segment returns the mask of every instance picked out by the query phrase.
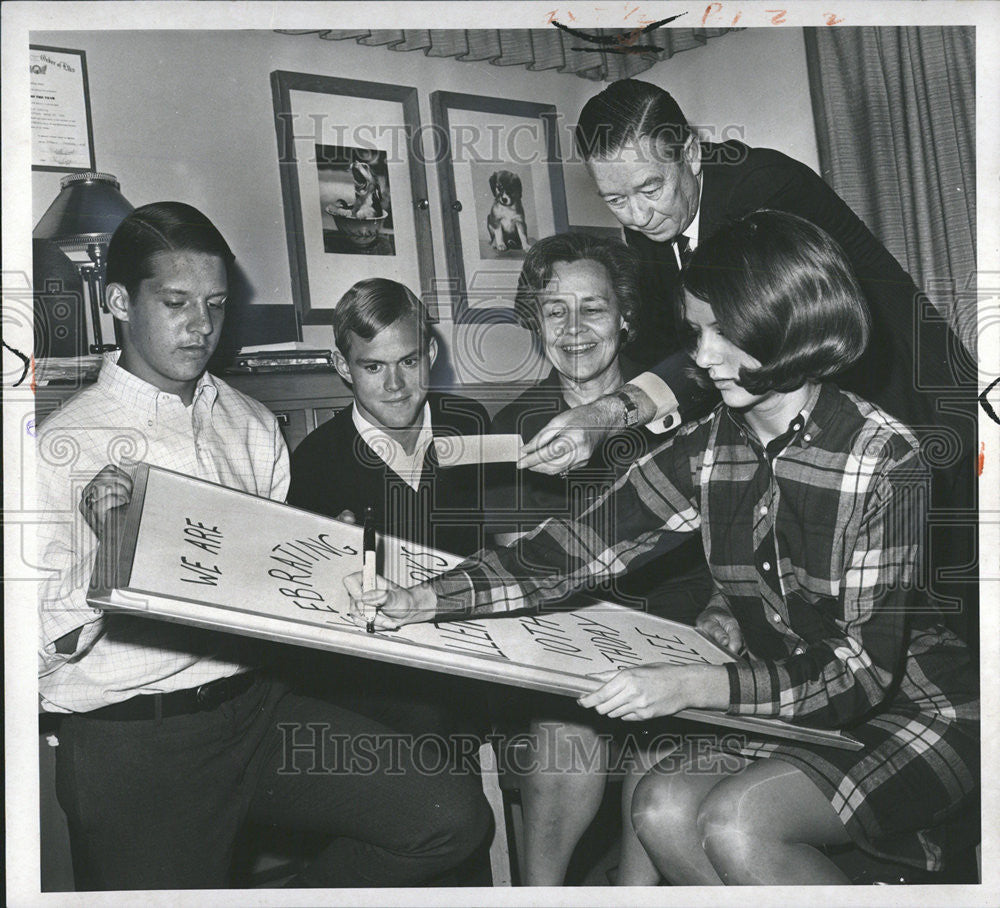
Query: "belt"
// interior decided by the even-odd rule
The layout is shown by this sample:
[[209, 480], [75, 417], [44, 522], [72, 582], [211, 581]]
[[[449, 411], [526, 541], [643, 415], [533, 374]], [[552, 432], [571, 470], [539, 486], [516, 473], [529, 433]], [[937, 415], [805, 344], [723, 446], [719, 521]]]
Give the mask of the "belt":
[[257, 678], [258, 672], [250, 671], [206, 683], [198, 687], [161, 694], [137, 695], [127, 700], [81, 714], [88, 717], [117, 721], [144, 720], [166, 718], [209, 710], [249, 690]]

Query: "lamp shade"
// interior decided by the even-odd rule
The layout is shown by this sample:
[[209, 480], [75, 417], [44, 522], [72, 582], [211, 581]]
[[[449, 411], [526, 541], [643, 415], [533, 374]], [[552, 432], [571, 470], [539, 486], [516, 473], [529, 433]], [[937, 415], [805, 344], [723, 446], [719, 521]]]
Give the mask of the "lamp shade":
[[39, 221], [33, 231], [33, 238], [52, 240], [64, 250], [85, 249], [91, 244], [107, 244], [118, 225], [135, 208], [122, 196], [117, 178], [108, 173], [85, 172], [70, 174], [62, 178], [60, 192]]

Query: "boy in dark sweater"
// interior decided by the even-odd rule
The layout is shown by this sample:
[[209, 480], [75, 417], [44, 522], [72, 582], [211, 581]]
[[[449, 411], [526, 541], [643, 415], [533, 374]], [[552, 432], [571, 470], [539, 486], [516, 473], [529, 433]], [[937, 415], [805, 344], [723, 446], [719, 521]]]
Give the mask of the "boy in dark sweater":
[[[379, 532], [460, 555], [469, 555], [483, 546], [483, 466], [478, 464], [442, 468], [438, 462], [434, 439], [487, 434], [489, 419], [484, 407], [471, 399], [428, 391], [430, 371], [438, 353], [425, 306], [406, 286], [392, 280], [378, 278], [359, 281], [340, 300], [334, 312], [335, 360], [338, 371], [353, 392], [355, 401], [309, 435], [293, 452], [288, 504], [350, 522], [361, 522], [370, 506]], [[478, 727], [482, 689], [478, 683], [432, 672], [359, 658], [296, 651], [292, 669], [299, 685], [337, 704], [355, 710], [405, 734], [434, 737], [444, 750], [451, 750], [449, 736]]]
[[481, 465], [440, 467], [433, 442], [435, 438], [486, 434], [489, 419], [482, 405], [470, 399], [428, 391], [430, 369], [437, 357], [437, 343], [431, 332], [428, 315], [421, 301], [403, 284], [378, 277], [356, 283], [342, 298], [334, 312], [335, 359], [338, 372], [351, 387], [356, 401], [309, 435], [293, 453], [289, 504], [351, 522], [361, 522], [368, 507], [373, 507], [378, 531], [461, 555], [471, 554], [482, 546], [483, 475]]

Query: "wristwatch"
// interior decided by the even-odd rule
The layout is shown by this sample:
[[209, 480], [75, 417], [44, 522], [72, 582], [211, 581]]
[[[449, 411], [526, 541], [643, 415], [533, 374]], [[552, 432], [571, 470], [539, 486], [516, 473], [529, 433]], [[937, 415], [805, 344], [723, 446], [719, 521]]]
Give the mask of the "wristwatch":
[[639, 412], [637, 404], [627, 392], [626, 390], [621, 389], [613, 395], [622, 402], [625, 408], [625, 428], [631, 428], [637, 426], [639, 422]]

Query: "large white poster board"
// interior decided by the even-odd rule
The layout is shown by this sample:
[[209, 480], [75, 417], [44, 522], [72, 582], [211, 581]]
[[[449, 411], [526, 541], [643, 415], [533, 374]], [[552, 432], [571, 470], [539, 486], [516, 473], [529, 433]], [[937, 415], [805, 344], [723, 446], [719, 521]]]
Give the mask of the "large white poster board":
[[[141, 465], [119, 545], [105, 545], [99, 555], [89, 599], [96, 606], [418, 667], [574, 696], [596, 689], [594, 673], [652, 662], [721, 664], [733, 658], [693, 628], [603, 601], [581, 609], [406, 626], [399, 631], [370, 634], [347, 618], [349, 602], [341, 578], [362, 568], [362, 528], [158, 468]], [[422, 582], [460, 562], [457, 557], [385, 536], [380, 542], [383, 574], [403, 587]], [[681, 716], [757, 732], [850, 747], [855, 743], [838, 733], [802, 728], [774, 720], [733, 717], [712, 711], [686, 710]]]

